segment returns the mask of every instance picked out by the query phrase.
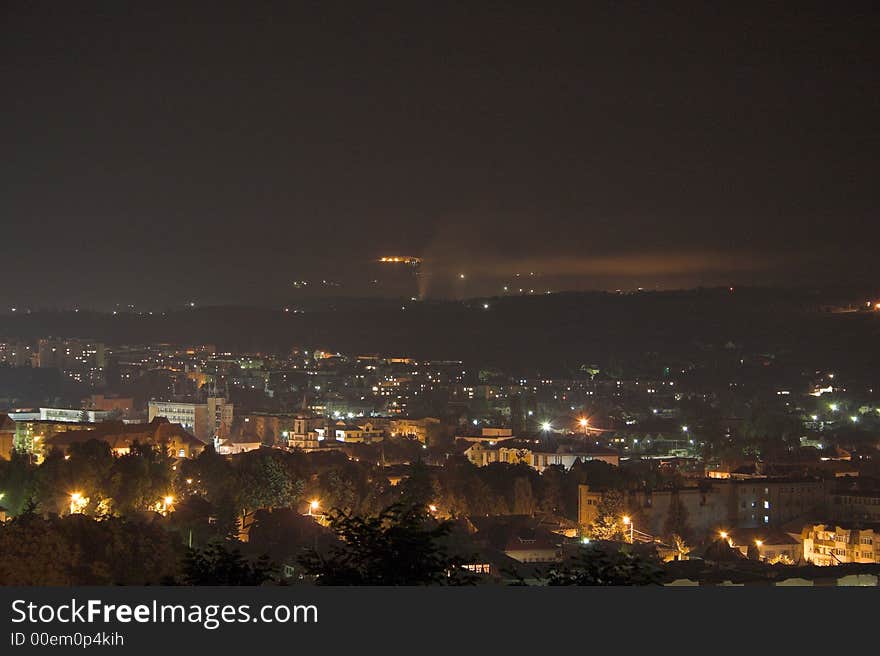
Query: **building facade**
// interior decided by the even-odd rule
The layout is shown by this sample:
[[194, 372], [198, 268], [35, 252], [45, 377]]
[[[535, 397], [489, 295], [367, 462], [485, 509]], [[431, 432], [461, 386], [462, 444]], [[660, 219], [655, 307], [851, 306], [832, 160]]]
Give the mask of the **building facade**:
[[842, 526], [838, 524], [816, 524], [805, 527], [802, 534], [804, 560], [815, 565], [830, 566], [847, 563], [880, 563], [875, 547], [880, 539], [880, 525], [858, 528], [852, 525]]
[[234, 406], [222, 397], [209, 397], [206, 403], [187, 403], [168, 401], [150, 401], [148, 407], [148, 420], [151, 421], [158, 417], [166, 418], [169, 422], [179, 424], [202, 442], [209, 443], [216, 437], [223, 439], [229, 436], [234, 416]]

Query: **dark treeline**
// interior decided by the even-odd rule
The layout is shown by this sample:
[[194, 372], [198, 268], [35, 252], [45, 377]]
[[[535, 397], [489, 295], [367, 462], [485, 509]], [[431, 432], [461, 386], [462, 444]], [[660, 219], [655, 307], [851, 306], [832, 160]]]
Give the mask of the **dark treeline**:
[[[865, 353], [878, 357], [870, 342], [876, 337], [877, 322], [864, 314], [830, 314], [819, 309], [834, 302], [816, 293], [801, 291], [727, 288], [670, 292], [648, 292], [636, 294], [576, 293], [488, 298], [489, 310], [483, 310], [483, 300], [414, 302], [382, 299], [344, 300], [302, 303], [303, 312], [285, 312], [281, 309], [213, 307], [138, 314], [131, 312], [110, 313], [37, 311], [0, 317], [0, 336], [30, 338], [52, 335], [91, 337], [111, 344], [168, 342], [181, 343], [214, 343], [225, 349], [283, 352], [293, 346], [308, 345], [351, 353], [378, 352], [436, 359], [463, 359], [474, 364], [561, 374], [570, 373], [586, 362], [605, 362], [610, 356], [625, 362], [639, 360], [646, 352], [690, 353], [701, 344], [723, 344], [731, 340], [750, 348], [790, 351], [794, 360], [809, 359], [815, 367], [827, 362], [840, 369], [849, 363], [863, 368]], [[865, 299], [853, 292], [851, 301]], [[301, 309], [293, 300], [290, 307]]]

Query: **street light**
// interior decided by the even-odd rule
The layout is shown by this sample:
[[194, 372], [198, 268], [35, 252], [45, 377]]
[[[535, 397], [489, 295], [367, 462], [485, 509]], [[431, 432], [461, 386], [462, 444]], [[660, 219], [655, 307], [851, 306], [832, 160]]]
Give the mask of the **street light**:
[[583, 417], [579, 419], [579, 424], [583, 430], [585, 436], [587, 433], [587, 428], [589, 424], [589, 420], [587, 418]]
[[312, 515], [314, 510], [315, 511], [318, 509], [320, 505], [318, 500], [312, 500], [309, 504], [308, 515]]
[[545, 432], [551, 431], [552, 427], [552, 426], [550, 422], [544, 421], [546, 422], [542, 422], [541, 426], [541, 430]]
[[630, 543], [634, 543], [634, 524], [629, 516], [623, 516], [622, 520], [624, 524], [629, 527], [630, 534], [629, 539]]
[[437, 511], [437, 506], [433, 504], [431, 504], [427, 507], [429, 507], [429, 511], [432, 513], [436, 513]]
[[82, 492], [75, 492], [70, 495], [70, 514], [82, 513], [83, 510], [88, 503], [88, 499], [83, 497]]

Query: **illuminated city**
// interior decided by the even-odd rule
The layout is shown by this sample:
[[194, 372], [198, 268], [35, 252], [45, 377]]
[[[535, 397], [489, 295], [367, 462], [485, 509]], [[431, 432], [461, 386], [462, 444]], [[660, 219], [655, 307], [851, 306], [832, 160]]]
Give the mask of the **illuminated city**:
[[583, 4], [575, 8], [443, 3], [399, 8], [270, 2], [261, 9], [219, 1], [201, 9], [163, 5], [12, 2], [3, 26], [4, 149], [0, 305], [0, 586], [294, 587], [304, 596], [323, 587], [877, 586], [880, 578], [880, 276], [877, 251], [877, 40], [870, 12], [846, 7], [673, 7]]

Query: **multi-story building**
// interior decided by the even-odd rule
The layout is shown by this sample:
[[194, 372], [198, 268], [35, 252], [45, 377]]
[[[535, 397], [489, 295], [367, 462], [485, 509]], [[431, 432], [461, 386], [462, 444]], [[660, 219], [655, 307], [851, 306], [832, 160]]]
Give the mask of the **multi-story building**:
[[560, 466], [569, 470], [576, 462], [602, 461], [614, 466], [619, 466], [619, 454], [615, 451], [599, 447], [588, 449], [560, 446], [553, 450], [535, 448], [518, 440], [504, 440], [496, 444], [476, 442], [463, 453], [475, 466], [485, 466], [495, 462], [514, 464], [526, 464], [540, 472], [551, 466]]
[[20, 421], [16, 420], [14, 444], [15, 449], [32, 455], [37, 463], [41, 462], [51, 449], [47, 443], [48, 438], [59, 433], [74, 430], [92, 431], [100, 424], [85, 422], [61, 421], [45, 421], [37, 419], [24, 419]]
[[38, 367], [58, 369], [79, 382], [88, 383], [96, 383], [103, 380], [103, 373], [107, 363], [107, 352], [104, 344], [100, 342], [73, 338], [67, 339], [59, 339], [50, 338], [38, 340], [37, 351], [36, 363]]
[[438, 432], [440, 427], [440, 419], [432, 417], [426, 417], [417, 419], [409, 418], [396, 418], [391, 420], [389, 428], [391, 436], [407, 436], [412, 437], [424, 444], [428, 444]]
[[290, 436], [294, 432], [295, 415], [276, 413], [250, 413], [243, 416], [239, 415], [239, 419], [236, 423], [237, 427], [243, 435], [255, 438], [258, 442], [269, 445], [282, 444], [286, 446]]
[[[627, 491], [625, 498], [625, 510], [637, 520], [639, 530], [652, 535], [664, 535], [671, 523], [687, 525], [692, 536], [698, 539], [722, 530], [729, 531], [736, 528], [780, 527], [793, 520], [822, 513], [826, 503], [826, 483], [819, 479], [775, 479], [766, 478], [745, 480], [725, 479], [703, 479], [699, 485], [676, 489]], [[582, 484], [579, 488], [579, 525], [585, 529], [595, 518], [602, 493]]]
[[382, 441], [384, 438], [384, 431], [374, 426], [372, 422], [367, 421], [355, 424], [341, 420], [329, 423], [325, 428], [317, 428], [319, 439], [324, 440], [352, 443], [370, 443]]
[[324, 437], [317, 431], [324, 428], [326, 421], [324, 417], [318, 417], [304, 413], [294, 416], [292, 432], [291, 430], [286, 437], [282, 434], [283, 438], [287, 438], [288, 448], [313, 449], [320, 447], [320, 441]]
[[148, 405], [148, 421], [160, 417], [166, 418], [169, 422], [178, 424], [203, 442], [207, 443], [212, 442], [214, 437], [225, 438], [229, 435], [234, 417], [234, 406], [222, 397], [209, 397], [206, 403], [191, 403], [168, 401], [150, 401]]
[[92, 439], [96, 439], [107, 443], [115, 456], [123, 455], [130, 452], [132, 444], [150, 445], [166, 449], [169, 455], [179, 458], [191, 458], [199, 454], [206, 445], [194, 437], [181, 427], [162, 418], [157, 418], [146, 424], [124, 424], [120, 422], [110, 422], [96, 425], [92, 430], [77, 429], [55, 434], [47, 439], [47, 447], [60, 449], [66, 452], [72, 444], [84, 442]]
[[880, 563], [875, 545], [880, 546], [880, 524], [866, 525], [815, 524], [804, 527], [802, 535], [804, 560], [813, 564], [825, 566], [847, 563]]
[[826, 509], [827, 516], [837, 521], [848, 522], [880, 522], [880, 491], [873, 490], [869, 491], [854, 491], [848, 490], [832, 492], [829, 496]]
[[87, 409], [65, 408], [46, 408], [40, 407], [40, 421], [71, 422], [95, 423], [111, 419], [112, 413], [107, 411]]
[[35, 351], [31, 344], [16, 340], [0, 342], [0, 364], [7, 365], [13, 367], [25, 367], [32, 366], [35, 358]]

